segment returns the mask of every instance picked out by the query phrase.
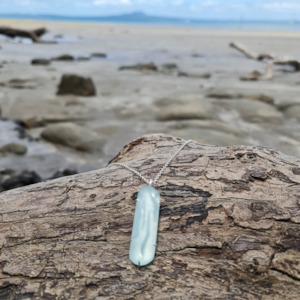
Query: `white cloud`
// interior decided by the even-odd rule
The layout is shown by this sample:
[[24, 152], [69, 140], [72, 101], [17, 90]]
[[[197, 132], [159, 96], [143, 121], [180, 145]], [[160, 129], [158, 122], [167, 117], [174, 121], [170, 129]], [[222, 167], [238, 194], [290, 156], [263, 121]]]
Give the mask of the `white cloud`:
[[261, 7], [267, 10], [271, 11], [275, 11], [279, 12], [281, 11], [283, 12], [288, 11], [292, 11], [296, 10], [299, 11], [300, 9], [300, 5], [299, 1], [287, 1], [283, 2], [279, 1], [269, 1], [267, 2], [258, 4], [261, 6]]
[[174, 6], [179, 6], [183, 4], [185, 2], [181, 0], [175, 0], [177, 1], [173, 1], [172, 4]]
[[130, 0], [94, 0], [93, 3], [95, 6], [108, 5], [114, 5], [112, 6], [119, 5], [131, 5], [132, 3], [132, 1]]

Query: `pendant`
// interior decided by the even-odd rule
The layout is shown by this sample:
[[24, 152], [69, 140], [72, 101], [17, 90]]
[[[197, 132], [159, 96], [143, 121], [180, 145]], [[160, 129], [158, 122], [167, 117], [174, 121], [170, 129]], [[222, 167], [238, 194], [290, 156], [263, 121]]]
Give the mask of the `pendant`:
[[158, 228], [159, 217], [160, 201], [160, 197], [159, 193], [156, 189], [151, 186], [145, 186], [140, 189], [138, 193], [134, 217], [131, 239], [129, 255], [130, 260], [137, 266], [143, 266], [149, 264], [154, 258], [156, 249], [156, 245]]

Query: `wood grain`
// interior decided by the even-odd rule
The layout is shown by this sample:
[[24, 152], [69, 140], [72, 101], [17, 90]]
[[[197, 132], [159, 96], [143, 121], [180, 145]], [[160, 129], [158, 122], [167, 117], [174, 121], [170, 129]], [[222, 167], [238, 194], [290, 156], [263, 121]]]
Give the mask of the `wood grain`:
[[[220, 147], [191, 143], [176, 157], [156, 185], [162, 197], [156, 259], [146, 267], [137, 268], [127, 259], [137, 191], [145, 184], [128, 170], [116, 166], [95, 171], [62, 178], [6, 192], [0, 194], [0, 299], [299, 299], [300, 293], [300, 160], [267, 148], [242, 146]], [[125, 162], [148, 178], [154, 177], [170, 155], [182, 144], [183, 140], [162, 134], [144, 136], [124, 147], [113, 161]]]

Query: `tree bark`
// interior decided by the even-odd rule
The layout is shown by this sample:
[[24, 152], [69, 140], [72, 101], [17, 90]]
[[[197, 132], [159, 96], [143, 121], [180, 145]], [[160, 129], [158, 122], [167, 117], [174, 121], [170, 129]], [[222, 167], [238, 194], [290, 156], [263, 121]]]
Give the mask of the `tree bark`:
[[40, 37], [46, 33], [48, 31], [44, 28], [40, 28], [33, 30], [25, 30], [21, 29], [13, 28], [2, 26], [0, 26], [0, 34], [2, 34], [12, 38], [17, 37], [21, 37], [30, 38], [33, 42], [38, 43], [39, 43], [43, 42]]
[[[136, 193], [144, 184], [138, 177], [126, 169], [115, 166], [46, 182], [6, 192], [0, 194], [0, 299], [300, 299], [300, 160], [267, 148], [242, 146], [220, 147], [190, 143], [177, 155], [155, 186], [161, 195], [161, 206], [156, 259], [147, 266], [138, 268], [129, 261], [128, 256]], [[141, 172], [146, 178], [153, 178], [174, 151], [178, 149], [184, 140], [165, 135], [157, 134], [144, 136], [124, 147], [113, 161], [125, 163]]]

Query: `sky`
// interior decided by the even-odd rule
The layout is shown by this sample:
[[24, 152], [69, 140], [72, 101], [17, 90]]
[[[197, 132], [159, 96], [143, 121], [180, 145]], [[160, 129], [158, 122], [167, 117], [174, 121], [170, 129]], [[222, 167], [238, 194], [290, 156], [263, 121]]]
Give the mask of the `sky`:
[[205, 19], [256, 20], [281, 20], [300, 21], [300, 0], [288, 0], [284, 1], [274, 0], [0, 0], [0, 14], [51, 14], [62, 15], [85, 16], [102, 16], [115, 15], [140, 11], [152, 15], [172, 17], [179, 17], [189, 19]]

